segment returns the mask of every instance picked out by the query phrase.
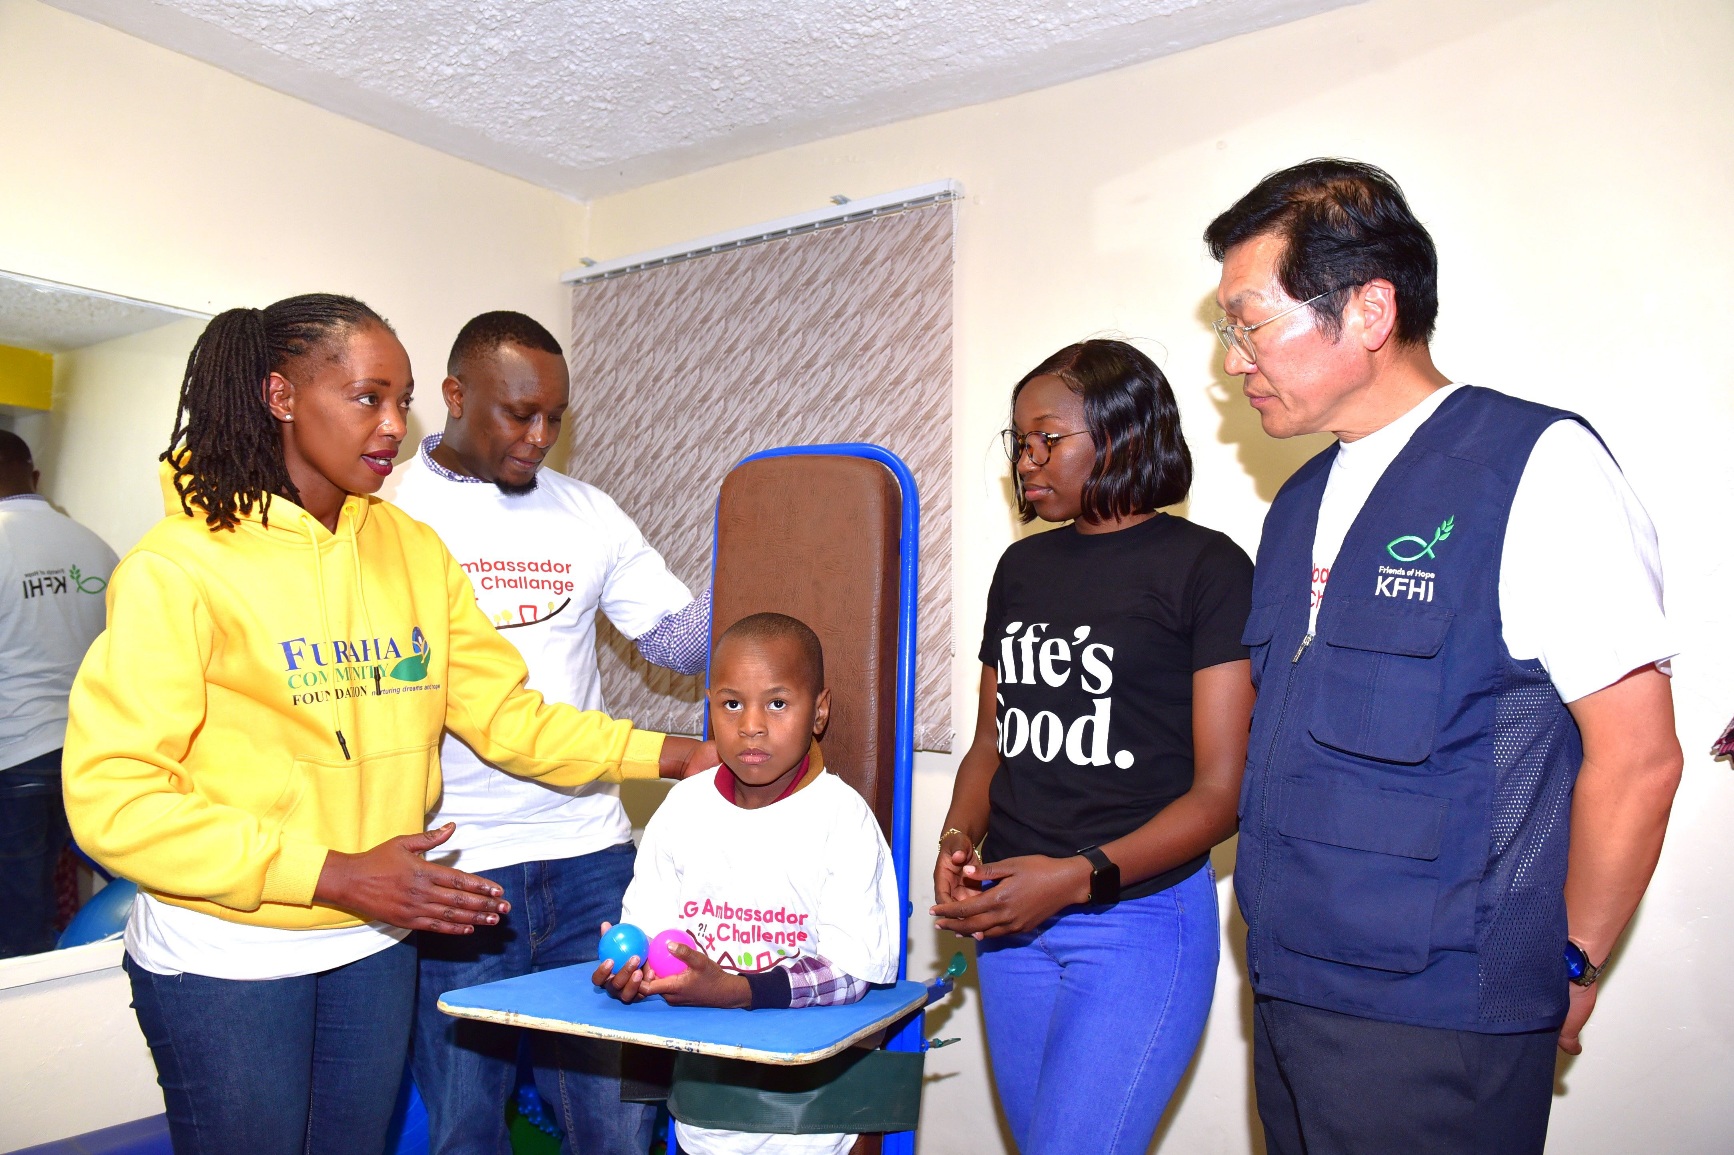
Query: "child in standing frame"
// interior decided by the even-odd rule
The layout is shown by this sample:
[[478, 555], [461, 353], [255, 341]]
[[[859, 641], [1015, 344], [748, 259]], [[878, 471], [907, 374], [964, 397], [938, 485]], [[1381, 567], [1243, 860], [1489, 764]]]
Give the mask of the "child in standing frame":
[[[783, 614], [757, 614], [733, 625], [717, 643], [708, 693], [712, 733], [722, 763], [675, 785], [644, 831], [622, 918], [650, 932], [676, 927], [693, 935], [698, 951], [676, 944], [670, 950], [688, 969], [663, 977], [633, 959], [617, 973], [607, 960], [597, 968], [593, 980], [625, 1002], [656, 994], [676, 1005], [748, 1008], [835, 1005], [857, 1001], [872, 984], [894, 981], [899, 953], [896, 874], [879, 823], [859, 793], [826, 770], [818, 741], [830, 711], [820, 643], [809, 627]], [[848, 1152], [854, 1135], [758, 1135], [677, 1125], [680, 1150], [700, 1155]]]

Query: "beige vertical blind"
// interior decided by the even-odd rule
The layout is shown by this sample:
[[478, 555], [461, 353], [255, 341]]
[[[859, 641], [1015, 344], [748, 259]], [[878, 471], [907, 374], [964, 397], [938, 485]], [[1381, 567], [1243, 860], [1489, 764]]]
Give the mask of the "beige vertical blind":
[[[916, 718], [918, 748], [949, 751], [952, 738], [948, 697], [952, 640], [950, 569], [953, 207], [946, 202], [574, 285], [569, 473], [610, 493], [696, 594], [709, 583], [714, 506], [721, 481], [732, 465], [750, 453], [778, 446], [853, 441], [875, 442], [901, 455], [917, 478], [922, 510]], [[643, 662], [629, 642], [604, 626], [598, 629], [603, 688], [611, 711], [649, 728], [695, 734], [700, 720], [703, 678], [674, 675]], [[851, 527], [839, 523], [834, 530], [846, 542]]]

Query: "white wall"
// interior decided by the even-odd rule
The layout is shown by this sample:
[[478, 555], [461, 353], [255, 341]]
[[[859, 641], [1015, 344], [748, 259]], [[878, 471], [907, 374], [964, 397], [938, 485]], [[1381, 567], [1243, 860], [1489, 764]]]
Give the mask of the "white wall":
[[[1733, 8], [1723, 0], [1376, 0], [1098, 78], [771, 154], [594, 202], [589, 255], [604, 259], [822, 206], [833, 192], [860, 196], [955, 176], [969, 194], [959, 217], [955, 492], [956, 728], [971, 732], [980, 612], [994, 560], [1013, 534], [994, 431], [1003, 426], [1010, 383], [1057, 346], [1110, 329], [1141, 339], [1174, 380], [1198, 468], [1189, 514], [1254, 548], [1267, 501], [1285, 475], [1321, 444], [1272, 444], [1221, 374], [1219, 350], [1207, 328], [1217, 271], [1198, 239], [1205, 224], [1266, 172], [1317, 154], [1344, 154], [1383, 164], [1399, 178], [1441, 247], [1443, 308], [1435, 354], [1448, 374], [1583, 412], [1604, 434], [1658, 523], [1681, 646], [1675, 685], [1688, 768], [1658, 878], [1608, 981], [1581, 1060], [1562, 1064], [1552, 1137], [1558, 1150], [1720, 1152], [1729, 1148], [1734, 1002], [1723, 993], [1722, 960], [1734, 955], [1733, 884], [1723, 847], [1734, 818], [1734, 780], [1703, 752], [1734, 706], [1734, 632], [1723, 594], [1734, 574], [1734, 536], [1727, 532], [1734, 430], [1734, 372], [1721, 347], [1726, 303], [1734, 298]], [[1205, 1153], [1251, 1150], [1243, 964], [1226, 959], [1202, 1054], [1169, 1123], [1164, 1150]], [[966, 1041], [932, 1056], [922, 1138], [923, 1155], [978, 1155], [1003, 1143], [987, 1085], [978, 1010], [971, 999], [938, 1030]], [[942, 822], [953, 758], [919, 759], [915, 874]], [[1572, 581], [1572, 540], [1595, 527], [1560, 525], [1561, 581]], [[937, 963], [952, 947], [917, 928], [917, 954]]]
[[131, 1009], [129, 981], [119, 965], [124, 949], [118, 939], [35, 956], [0, 960], [0, 1150], [9, 1151], [162, 1113], [162, 1100], [143, 1036]]
[[38, 492], [102, 538], [122, 555], [165, 513], [158, 480], [158, 456], [168, 442], [188, 353], [206, 321], [192, 317], [150, 330], [56, 355], [53, 403], [45, 427], [31, 449], [41, 476]]

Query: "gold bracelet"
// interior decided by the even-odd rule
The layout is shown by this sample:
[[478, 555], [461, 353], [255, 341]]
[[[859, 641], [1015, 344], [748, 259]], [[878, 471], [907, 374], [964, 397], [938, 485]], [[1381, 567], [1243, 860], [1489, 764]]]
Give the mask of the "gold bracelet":
[[[954, 827], [948, 827], [942, 833], [938, 841], [938, 846], [942, 851], [944, 840], [952, 834], [958, 834], [968, 839], [968, 835], [963, 831]], [[977, 861], [985, 863], [981, 848], [985, 841], [985, 835], [980, 843], [971, 843], [971, 847]]]

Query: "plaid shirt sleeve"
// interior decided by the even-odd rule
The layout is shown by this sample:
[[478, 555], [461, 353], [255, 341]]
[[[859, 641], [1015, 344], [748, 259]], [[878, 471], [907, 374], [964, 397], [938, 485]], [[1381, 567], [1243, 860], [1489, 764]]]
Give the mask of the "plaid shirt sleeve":
[[785, 968], [790, 976], [790, 1008], [813, 1006], [844, 1005], [860, 1000], [867, 992], [869, 984], [848, 974], [824, 957], [802, 955]]
[[712, 592], [709, 588], [681, 610], [668, 616], [636, 640], [635, 645], [645, 659], [659, 666], [685, 674], [703, 673], [708, 659], [712, 610]]

